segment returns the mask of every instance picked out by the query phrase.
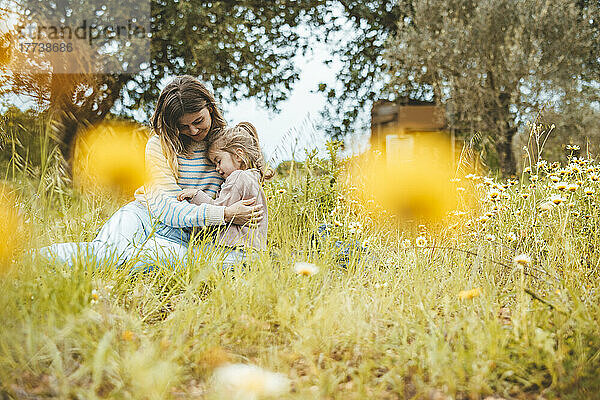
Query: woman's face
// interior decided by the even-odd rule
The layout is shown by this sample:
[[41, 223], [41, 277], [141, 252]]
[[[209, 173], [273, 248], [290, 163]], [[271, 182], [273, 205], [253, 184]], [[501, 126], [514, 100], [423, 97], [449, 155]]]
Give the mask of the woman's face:
[[211, 117], [208, 108], [205, 108], [197, 112], [184, 114], [180, 120], [178, 126], [179, 134], [190, 137], [194, 141], [199, 142], [205, 139], [211, 127]]

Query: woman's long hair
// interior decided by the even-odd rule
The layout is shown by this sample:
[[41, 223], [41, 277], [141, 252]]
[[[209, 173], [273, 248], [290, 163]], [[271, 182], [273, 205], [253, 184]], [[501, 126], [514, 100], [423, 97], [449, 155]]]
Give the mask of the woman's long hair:
[[183, 75], [175, 78], [163, 89], [158, 99], [155, 111], [151, 119], [151, 124], [154, 131], [160, 138], [162, 150], [175, 177], [179, 177], [177, 155], [187, 154], [191, 143], [192, 139], [184, 135], [180, 135], [178, 127], [181, 118], [186, 114], [195, 113], [207, 108], [211, 118], [211, 126], [207, 138], [208, 140], [216, 132], [225, 127], [226, 123], [213, 94], [197, 79], [189, 75]]
[[[222, 129], [208, 140], [209, 148], [209, 153], [216, 151], [225, 151], [233, 155], [237, 155], [241, 156], [242, 162], [241, 169], [257, 168], [261, 176], [261, 181], [271, 179], [274, 175], [274, 171], [266, 163], [260, 148], [258, 134], [256, 129], [250, 122], [240, 122], [235, 127]], [[242, 150], [238, 154], [237, 150]]]

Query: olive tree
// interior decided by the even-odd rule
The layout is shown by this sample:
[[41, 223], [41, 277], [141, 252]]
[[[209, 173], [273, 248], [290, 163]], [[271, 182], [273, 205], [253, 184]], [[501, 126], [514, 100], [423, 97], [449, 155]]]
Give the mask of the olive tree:
[[599, 97], [600, 59], [598, 55], [599, 20], [598, 3], [561, 0], [416, 0], [409, 7], [403, 4], [397, 30], [387, 43], [385, 57], [389, 65], [390, 81], [387, 90], [390, 95], [433, 100], [446, 107], [451, 128], [460, 133], [480, 132], [491, 144], [497, 155], [498, 167], [506, 174], [515, 174], [516, 165], [512, 142], [524, 121], [530, 119], [545, 105], [555, 106], [559, 109], [572, 102], [590, 103]]

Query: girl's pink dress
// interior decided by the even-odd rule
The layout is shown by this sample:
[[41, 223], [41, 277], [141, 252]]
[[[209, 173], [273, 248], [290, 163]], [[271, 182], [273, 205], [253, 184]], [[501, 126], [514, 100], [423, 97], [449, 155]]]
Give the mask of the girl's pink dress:
[[228, 206], [240, 200], [256, 197], [256, 204], [263, 204], [264, 218], [256, 228], [251, 228], [246, 225], [242, 226], [229, 223], [219, 231], [218, 244], [223, 246], [238, 247], [261, 249], [266, 249], [267, 230], [268, 224], [267, 202], [265, 194], [260, 183], [261, 173], [256, 169], [250, 169], [246, 170], [237, 170], [232, 172], [225, 180], [217, 197], [213, 199], [200, 189], [189, 202], [198, 205], [207, 203], [222, 206]]

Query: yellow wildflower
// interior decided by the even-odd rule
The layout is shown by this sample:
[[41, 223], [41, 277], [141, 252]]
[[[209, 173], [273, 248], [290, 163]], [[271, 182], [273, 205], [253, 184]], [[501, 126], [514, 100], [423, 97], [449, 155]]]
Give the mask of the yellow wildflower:
[[480, 296], [482, 291], [480, 287], [472, 289], [460, 291], [458, 294], [459, 299], [462, 300], [471, 299]]
[[568, 185], [566, 182], [558, 182], [555, 186], [555, 188], [561, 191], [566, 189]]
[[122, 195], [130, 196], [135, 190], [144, 184], [145, 179], [144, 158], [147, 133], [144, 128], [132, 124], [118, 123], [113, 123], [102, 124], [92, 128], [78, 136], [74, 151], [73, 163], [74, 179], [75, 183], [89, 190], [110, 190]]
[[559, 195], [553, 195], [550, 197], [550, 201], [556, 205], [559, 205], [563, 203], [566, 199]]

